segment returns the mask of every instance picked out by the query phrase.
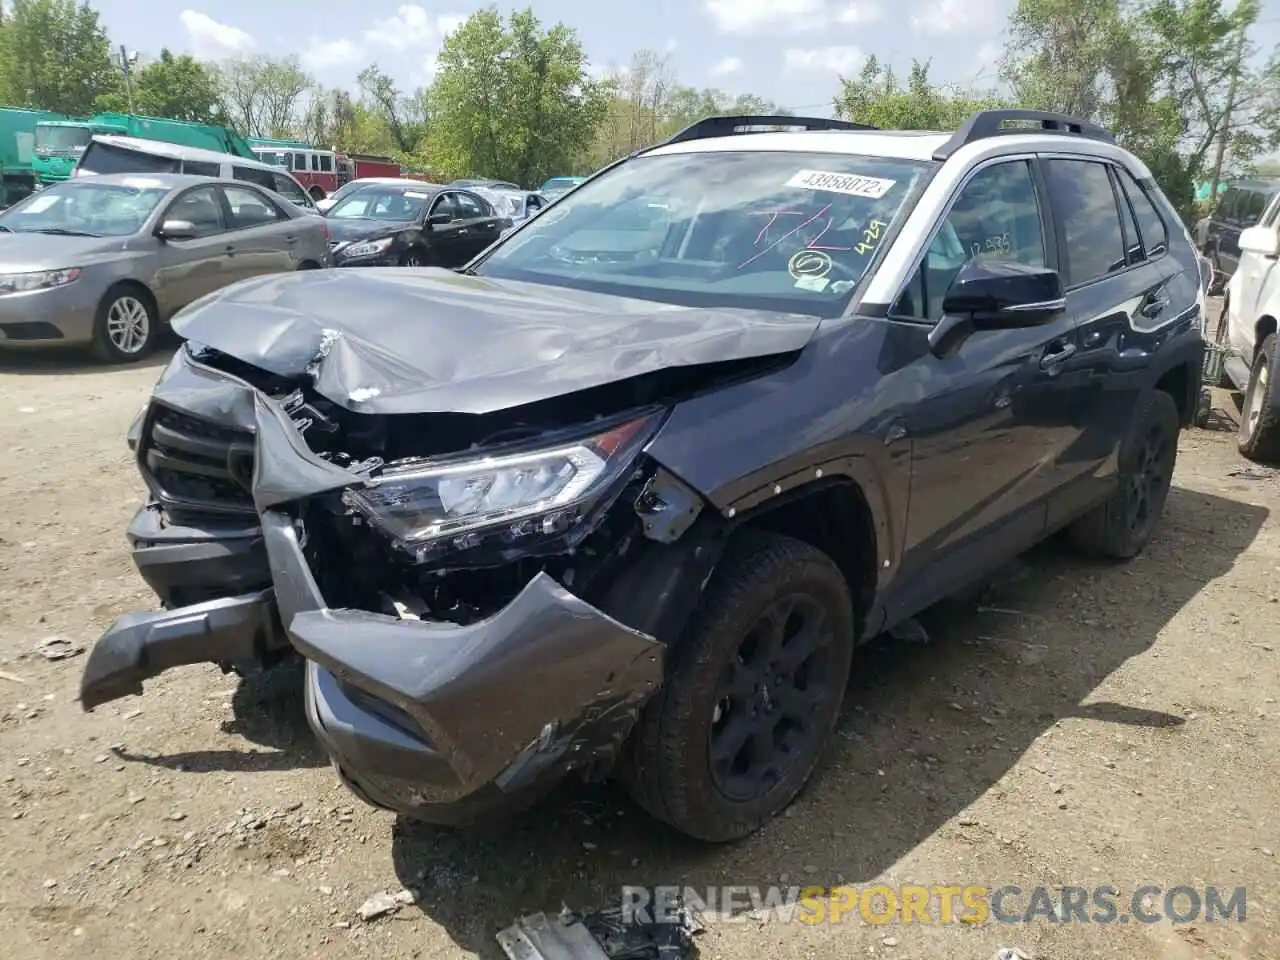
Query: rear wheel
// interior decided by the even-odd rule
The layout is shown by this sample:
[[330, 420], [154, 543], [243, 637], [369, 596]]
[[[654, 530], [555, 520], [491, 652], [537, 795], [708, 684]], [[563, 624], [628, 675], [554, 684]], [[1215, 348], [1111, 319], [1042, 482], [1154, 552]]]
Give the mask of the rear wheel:
[[1256, 462], [1273, 463], [1280, 461], [1280, 415], [1276, 412], [1280, 398], [1277, 394], [1276, 357], [1277, 340], [1275, 334], [1270, 334], [1263, 341], [1254, 362], [1245, 394], [1238, 436], [1238, 449], [1243, 456]]
[[705, 593], [701, 609], [673, 650], [668, 680], [641, 717], [624, 775], [630, 792], [647, 811], [694, 838], [722, 843], [748, 835], [790, 803], [811, 775], [838, 716], [855, 643], [851, 593], [838, 567], [822, 552], [802, 542], [777, 535], [746, 532], [739, 535]]
[[96, 314], [92, 350], [98, 358], [107, 362], [124, 363], [140, 360], [150, 353], [158, 332], [156, 311], [149, 296], [142, 289], [132, 286], [120, 286], [110, 289], [100, 303]]
[[1168, 393], [1153, 389], [1146, 392], [1139, 402], [1130, 431], [1121, 447], [1119, 458], [1119, 484], [1111, 498], [1075, 521], [1070, 527], [1068, 535], [1075, 546], [1089, 553], [1116, 559], [1129, 559], [1141, 552], [1153, 534], [1164, 509], [1176, 461], [1180, 419], [1177, 405]]

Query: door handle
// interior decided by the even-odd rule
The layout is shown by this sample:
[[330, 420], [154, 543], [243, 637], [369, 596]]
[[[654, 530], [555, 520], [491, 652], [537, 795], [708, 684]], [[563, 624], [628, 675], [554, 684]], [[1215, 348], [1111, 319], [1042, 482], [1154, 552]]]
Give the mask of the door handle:
[[235, 252], [236, 248], [232, 245], [227, 245], [224, 252], [228, 255], [233, 256]]
[[1077, 346], [1073, 343], [1064, 343], [1054, 352], [1045, 354], [1040, 361], [1040, 367], [1045, 370], [1053, 370], [1077, 352]]
[[297, 236], [289, 236], [285, 238], [288, 244], [293, 244], [297, 242]]
[[1159, 316], [1169, 304], [1170, 300], [1167, 296], [1162, 296], [1151, 300], [1141, 308], [1141, 313], [1144, 317], [1151, 318], [1155, 318]]
[[467, 228], [461, 228], [457, 231], [459, 235], [466, 235], [469, 233], [468, 232]]

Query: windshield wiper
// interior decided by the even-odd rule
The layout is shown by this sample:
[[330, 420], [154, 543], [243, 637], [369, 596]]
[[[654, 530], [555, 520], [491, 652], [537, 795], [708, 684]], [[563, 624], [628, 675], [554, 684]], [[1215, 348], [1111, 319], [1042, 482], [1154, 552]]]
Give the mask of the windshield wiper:
[[101, 235], [94, 233], [63, 228], [43, 228], [29, 231], [28, 232], [65, 236], [98, 237]]

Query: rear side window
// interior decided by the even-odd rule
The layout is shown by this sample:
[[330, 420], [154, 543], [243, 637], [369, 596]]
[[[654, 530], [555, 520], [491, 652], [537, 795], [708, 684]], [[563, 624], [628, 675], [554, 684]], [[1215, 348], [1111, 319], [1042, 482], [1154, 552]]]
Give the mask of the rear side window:
[[1107, 166], [1100, 162], [1052, 159], [1045, 166], [1051, 202], [1064, 233], [1066, 261], [1064, 272], [1065, 286], [1077, 286], [1102, 278], [1123, 268], [1127, 264], [1119, 213]]
[[255, 184], [269, 190], [275, 190], [275, 182], [273, 173], [269, 170], [240, 166], [234, 166], [232, 172], [233, 178]]
[[456, 200], [458, 211], [458, 216], [462, 219], [477, 219], [492, 216], [492, 210], [486, 202], [472, 195], [464, 193], [457, 193]]
[[232, 212], [232, 227], [243, 228], [257, 226], [285, 219], [283, 212], [266, 197], [252, 189], [228, 186], [222, 189]]
[[308, 201], [307, 195], [293, 179], [283, 174], [273, 174], [274, 188], [277, 193], [294, 203], [306, 206]]
[[1265, 194], [1258, 190], [1242, 191], [1240, 207], [1238, 214], [1238, 218], [1244, 227], [1252, 226], [1260, 222], [1266, 206], [1267, 198]]
[[81, 170], [97, 174], [130, 173], [177, 173], [181, 163], [176, 159], [133, 150], [99, 142], [93, 140], [82, 156], [78, 165]]
[[182, 169], [184, 173], [201, 176], [206, 176], [215, 178], [220, 176], [219, 164], [197, 161], [192, 161], [188, 160], [183, 162]]
[[1146, 256], [1151, 259], [1167, 251], [1168, 245], [1167, 228], [1147, 192], [1126, 170], [1116, 169], [1116, 175], [1127, 198], [1137, 222]]

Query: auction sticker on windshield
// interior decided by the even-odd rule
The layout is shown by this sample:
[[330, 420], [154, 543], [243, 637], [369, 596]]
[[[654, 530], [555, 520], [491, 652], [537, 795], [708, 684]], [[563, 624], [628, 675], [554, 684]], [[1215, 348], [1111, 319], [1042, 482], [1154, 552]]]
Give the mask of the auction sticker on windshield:
[[816, 170], [801, 170], [784, 184], [790, 187], [799, 187], [879, 200], [897, 183], [893, 180]]

